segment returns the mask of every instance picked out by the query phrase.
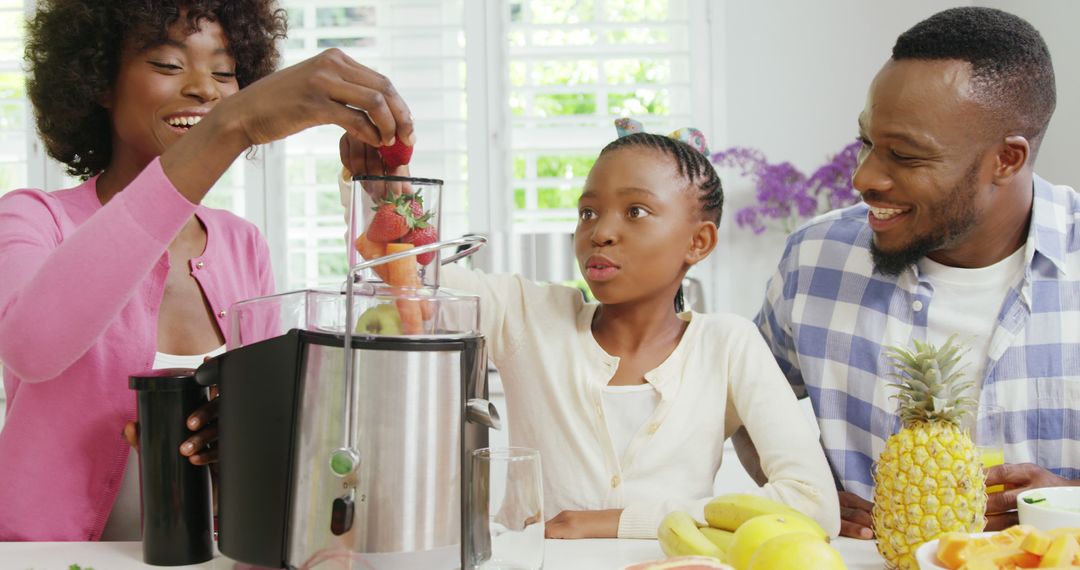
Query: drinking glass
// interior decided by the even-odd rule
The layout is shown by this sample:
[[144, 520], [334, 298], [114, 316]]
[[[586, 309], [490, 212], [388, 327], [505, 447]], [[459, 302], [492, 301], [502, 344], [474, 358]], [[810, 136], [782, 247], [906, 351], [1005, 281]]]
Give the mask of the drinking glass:
[[[1001, 406], [991, 405], [979, 405], [971, 433], [983, 467], [987, 468], [1004, 463], [1004, 411]], [[1004, 490], [1004, 485], [995, 485], [986, 488], [988, 494], [997, 493]]]
[[543, 566], [545, 523], [543, 505], [541, 463], [539, 451], [521, 447], [480, 448], [472, 453], [472, 480], [470, 498], [476, 523], [472, 558], [469, 562], [468, 570], [540, 570]]

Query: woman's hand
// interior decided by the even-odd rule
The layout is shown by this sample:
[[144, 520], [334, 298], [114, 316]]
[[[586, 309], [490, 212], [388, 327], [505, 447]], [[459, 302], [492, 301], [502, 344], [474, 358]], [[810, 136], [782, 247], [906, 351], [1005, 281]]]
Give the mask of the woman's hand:
[[180, 444], [179, 453], [188, 458], [193, 465], [205, 465], [217, 462], [218, 458], [218, 450], [215, 444], [219, 438], [217, 418], [219, 414], [219, 401], [216, 387], [211, 387], [210, 401], [200, 407], [188, 417], [186, 424], [189, 430], [196, 433]]
[[[193, 465], [204, 465], [217, 462], [218, 458], [218, 451], [216, 446], [212, 446], [219, 438], [217, 419], [219, 412], [218, 393], [216, 387], [211, 387], [211, 400], [201, 406], [187, 418], [186, 425], [189, 430], [197, 433], [183, 442], [179, 449], [179, 453], [188, 458]], [[132, 448], [139, 452], [139, 422], [127, 422], [122, 430], [123, 437]]]
[[307, 60], [281, 70], [263, 78], [219, 103], [223, 115], [239, 126], [246, 137], [248, 146], [272, 142], [314, 126], [332, 124], [340, 126], [355, 139], [373, 146], [390, 145], [398, 138], [411, 145], [414, 139], [412, 118], [409, 109], [388, 78], [360, 64], [339, 49], [329, 49]]
[[545, 523], [545, 537], [556, 539], [603, 538], [617, 538], [619, 525], [622, 509], [607, 509], [609, 510], [586, 511], [564, 511]]
[[329, 49], [309, 59], [269, 75], [218, 102], [209, 114], [161, 155], [161, 166], [171, 182], [191, 202], [200, 203], [206, 193], [241, 153], [252, 146], [276, 141], [314, 126], [332, 124], [343, 127], [352, 140], [376, 147], [390, 144], [399, 139], [410, 145], [414, 143], [413, 124], [408, 107], [387, 78], [360, 64], [338, 49]]

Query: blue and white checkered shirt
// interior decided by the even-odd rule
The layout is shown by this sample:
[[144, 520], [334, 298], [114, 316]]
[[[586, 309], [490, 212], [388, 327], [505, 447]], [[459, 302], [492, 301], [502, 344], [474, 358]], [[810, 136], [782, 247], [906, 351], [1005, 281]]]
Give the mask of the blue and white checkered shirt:
[[[896, 278], [874, 273], [869, 249], [873, 234], [867, 222], [867, 205], [861, 204], [823, 215], [791, 234], [776, 274], [770, 279], [765, 304], [755, 320], [797, 394], [809, 396], [819, 421], [825, 453], [843, 489], [869, 499], [873, 490], [872, 465], [883, 448], [885, 439], [900, 428], [888, 372], [893, 371], [882, 350], [883, 345], [911, 346], [911, 339], [927, 340], [927, 314], [933, 310], [933, 287], [914, 265]], [[1055, 186], [1036, 176], [1031, 224], [1025, 247], [1025, 276], [1007, 292], [992, 334], [980, 401], [1003, 406], [1005, 413], [1005, 456], [1008, 463], [1034, 462], [1069, 480], [1080, 478], [1080, 194], [1067, 187]]]

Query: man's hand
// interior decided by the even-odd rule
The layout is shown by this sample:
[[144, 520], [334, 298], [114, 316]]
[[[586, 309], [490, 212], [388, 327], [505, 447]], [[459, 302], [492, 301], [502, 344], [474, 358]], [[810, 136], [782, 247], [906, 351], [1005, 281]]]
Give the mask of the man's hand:
[[610, 510], [587, 511], [563, 511], [545, 523], [545, 537], [556, 539], [603, 538], [617, 538], [619, 523], [622, 509], [608, 509]]
[[988, 495], [986, 531], [1000, 530], [1018, 523], [1017, 506], [1017, 495], [1027, 490], [1055, 486], [1074, 486], [1078, 483], [1062, 478], [1035, 464], [1026, 463], [1022, 464], [1003, 464], [989, 468], [985, 486], [1004, 485], [1005, 491]]
[[840, 491], [839, 495], [841, 522], [840, 536], [867, 540], [874, 538], [872, 515], [872, 503], [850, 492]]

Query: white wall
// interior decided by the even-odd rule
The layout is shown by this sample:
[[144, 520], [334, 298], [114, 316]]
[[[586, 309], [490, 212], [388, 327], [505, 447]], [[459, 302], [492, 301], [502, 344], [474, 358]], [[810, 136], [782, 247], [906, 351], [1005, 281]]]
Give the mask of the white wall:
[[[771, 161], [790, 161], [805, 172], [813, 169], [857, 135], [857, 122], [870, 81], [888, 57], [897, 36], [920, 20], [942, 9], [973, 2], [942, 2], [937, 0], [910, 0], [906, 2], [868, 2], [861, 0], [761, 0], [754, 2], [716, 2], [724, 22], [724, 58], [715, 63], [716, 87], [726, 89], [723, 112], [717, 112], [711, 130], [723, 136], [711, 146], [752, 146], [761, 149]], [[1011, 11], [1030, 20], [1044, 35], [1054, 58], [1058, 84], [1058, 108], [1037, 163], [1040, 174], [1057, 183], [1080, 188], [1080, 163], [1071, 155], [1075, 149], [1065, 138], [1080, 131], [1080, 39], [1075, 32], [1080, 18], [1080, 3], [1072, 0], [998, 0], [973, 3]], [[696, 270], [699, 277], [711, 278], [710, 309], [753, 316], [761, 304], [765, 283], [775, 268], [783, 247], [783, 235], [765, 234], [758, 236], [734, 226], [734, 212], [754, 199], [749, 182], [733, 174], [722, 174], [727, 195], [722, 233], [728, 238], [706, 266]]]

